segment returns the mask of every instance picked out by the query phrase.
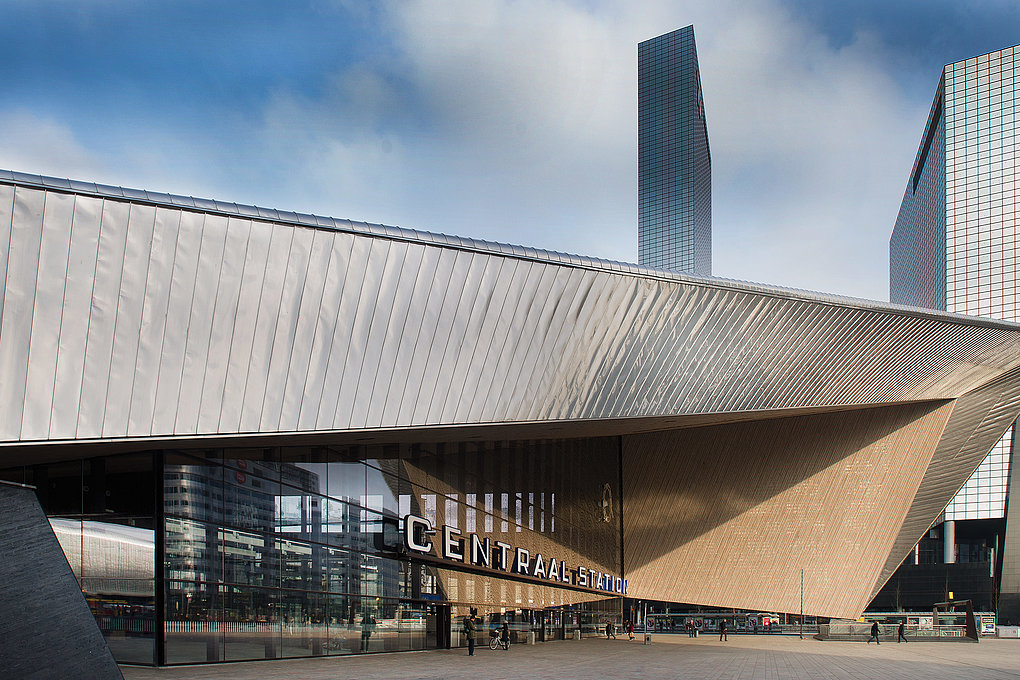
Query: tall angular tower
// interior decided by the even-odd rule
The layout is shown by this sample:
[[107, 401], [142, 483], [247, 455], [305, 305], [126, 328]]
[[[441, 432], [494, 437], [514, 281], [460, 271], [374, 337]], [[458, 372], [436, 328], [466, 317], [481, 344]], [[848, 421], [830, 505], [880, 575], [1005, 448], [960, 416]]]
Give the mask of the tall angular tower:
[[711, 161], [693, 25], [638, 43], [638, 189], [639, 197], [638, 260], [643, 265], [706, 276], [711, 275]]
[[[1016, 152], [1020, 132], [1020, 48], [1013, 47], [946, 65], [942, 73], [890, 241], [890, 301], [1011, 321], [1020, 321], [1020, 289], [1017, 285], [1020, 250], [1016, 219], [1020, 204], [1020, 165]], [[942, 520], [928, 535], [941, 541], [941, 550], [928, 549], [929, 560], [944, 564], [986, 562], [985, 576], [996, 573], [1001, 563], [1001, 585], [998, 601], [1000, 618], [1020, 618], [1020, 479], [1015, 470], [1010, 480], [1010, 460], [1015, 460], [1013, 426], [1009, 429], [945, 510]], [[925, 563], [920, 548], [914, 562]]]

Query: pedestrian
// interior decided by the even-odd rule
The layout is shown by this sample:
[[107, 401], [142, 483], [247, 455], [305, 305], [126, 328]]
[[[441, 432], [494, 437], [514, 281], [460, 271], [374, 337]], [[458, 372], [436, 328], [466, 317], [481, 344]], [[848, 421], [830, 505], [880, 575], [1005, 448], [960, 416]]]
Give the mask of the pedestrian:
[[871, 640], [874, 639], [876, 644], [880, 644], [879, 639], [879, 626], [877, 621], [872, 623], [871, 630], [871, 636], [866, 642], [870, 644]]
[[725, 619], [721, 619], [719, 625], [720, 641], [728, 641], [727, 634], [727, 623]]
[[898, 633], [897, 644], [901, 641], [905, 643], [908, 641], [905, 635], [905, 622], [900, 622], [898, 626]]
[[610, 637], [615, 640], [616, 638], [615, 630], [615, 626], [613, 622], [609, 622], [607, 625], [607, 637]]
[[627, 631], [629, 635], [629, 640], [633, 640], [634, 638], [634, 633], [633, 635], [634, 627], [632, 620], [628, 620], [627, 623]]
[[475, 623], [473, 614], [469, 613], [464, 619], [463, 628], [467, 638], [469, 653], [469, 655], [474, 655], [475, 641], [475, 636], [477, 628]]
[[368, 612], [364, 612], [361, 624], [361, 651], [369, 651], [370, 638], [376, 627], [376, 622], [373, 615]]

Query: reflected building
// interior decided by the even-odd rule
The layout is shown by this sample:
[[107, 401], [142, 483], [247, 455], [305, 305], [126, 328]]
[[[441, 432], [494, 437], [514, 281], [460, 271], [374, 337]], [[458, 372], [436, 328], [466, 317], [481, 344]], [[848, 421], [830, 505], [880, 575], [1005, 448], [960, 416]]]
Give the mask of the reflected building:
[[711, 161], [705, 112], [693, 25], [638, 43], [638, 260], [641, 265], [706, 276], [711, 275]]
[[[1011, 321], [1020, 319], [1017, 291], [1017, 247], [1016, 214], [1018, 206], [1016, 141], [1020, 130], [1020, 101], [1016, 83], [1020, 81], [1020, 48], [1009, 48], [948, 64], [942, 71], [890, 242], [890, 298], [893, 302]], [[1014, 437], [1011, 427], [954, 497], [892, 584], [903, 592], [914, 589], [911, 579], [936, 583], [932, 589], [921, 586], [913, 605], [944, 599], [951, 589], [1016, 622], [1020, 617], [1020, 517], [1007, 525], [1009, 498], [1020, 498], [1020, 487], [1010, 493], [1010, 474]], [[898, 604], [890, 597], [885, 597], [885, 607]]]
[[[596, 634], [596, 625], [636, 617], [624, 597], [768, 611], [798, 611], [803, 577], [803, 611], [814, 616], [857, 616], [1020, 413], [1020, 325], [682, 274], [659, 269], [364, 223], [0, 171], [0, 240], [4, 245], [0, 350], [0, 480], [31, 485], [72, 563], [79, 587], [117, 660], [153, 665], [398, 651], [462, 645], [461, 618], [476, 610], [485, 629], [507, 621], [517, 639], [544, 641]], [[5, 588], [36, 586], [28, 565]]]

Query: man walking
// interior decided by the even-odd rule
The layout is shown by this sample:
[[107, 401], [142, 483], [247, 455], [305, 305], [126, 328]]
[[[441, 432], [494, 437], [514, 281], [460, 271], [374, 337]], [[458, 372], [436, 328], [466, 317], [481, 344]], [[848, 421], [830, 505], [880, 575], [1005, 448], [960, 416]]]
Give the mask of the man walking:
[[720, 641], [728, 641], [727, 632], [727, 623], [725, 619], [721, 619], [719, 625]]
[[897, 643], [901, 642], [901, 641], [905, 643], [909, 641], [907, 639], [905, 636], [905, 626], [904, 622], [900, 622], [898, 626], [898, 632]]
[[872, 623], [871, 630], [871, 635], [867, 642], [869, 645], [873, 638], [876, 644], [880, 644], [879, 639], [879, 626], [877, 621]]

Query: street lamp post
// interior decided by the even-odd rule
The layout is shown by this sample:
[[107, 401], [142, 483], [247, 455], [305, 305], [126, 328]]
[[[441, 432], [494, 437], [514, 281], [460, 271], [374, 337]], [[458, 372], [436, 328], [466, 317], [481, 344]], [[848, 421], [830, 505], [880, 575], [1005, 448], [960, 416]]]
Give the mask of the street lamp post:
[[804, 577], [804, 571], [802, 567], [801, 572], [801, 582], [800, 605], [800, 624], [799, 622], [800, 631], [799, 638], [803, 641], [803, 625], [804, 621], [803, 608], [803, 599]]

